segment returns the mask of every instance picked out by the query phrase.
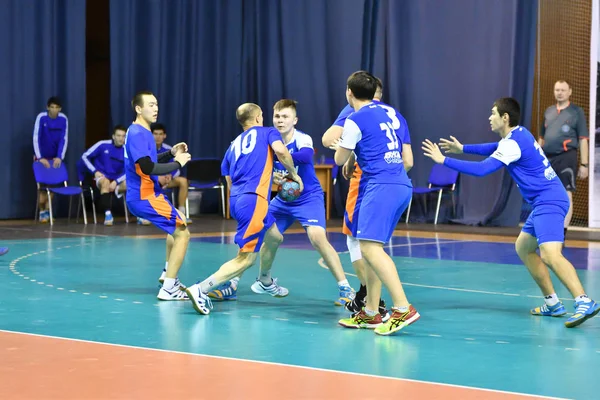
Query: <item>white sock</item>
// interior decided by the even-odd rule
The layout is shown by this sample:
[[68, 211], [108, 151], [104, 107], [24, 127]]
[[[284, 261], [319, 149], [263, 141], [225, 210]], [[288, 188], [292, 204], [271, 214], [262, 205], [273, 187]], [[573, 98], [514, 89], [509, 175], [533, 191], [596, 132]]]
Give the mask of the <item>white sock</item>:
[[214, 277], [214, 275], [211, 275], [206, 279], [199, 284], [200, 286], [200, 290], [205, 294], [216, 288], [219, 284]]
[[348, 281], [347, 279], [343, 279], [345, 280], [338, 281], [338, 286], [348, 287], [350, 286]]
[[261, 283], [266, 286], [270, 286], [271, 285], [273, 281], [271, 276], [271, 272], [270, 270], [265, 273], [263, 273], [261, 272], [259, 279]]
[[365, 307], [364, 310], [366, 314], [370, 317], [374, 317], [378, 312], [376, 311], [370, 310]]
[[167, 290], [171, 290], [174, 288], [176, 279], [174, 278], [165, 278], [163, 284], [163, 289]]
[[392, 307], [392, 310], [396, 310], [402, 313], [408, 312], [409, 308], [410, 307]]
[[166, 272], [168, 268], [168, 261], [166, 261], [165, 264], [164, 271]]
[[111, 211], [110, 210], [106, 210], [108, 211], [105, 211], [105, 216], [107, 216], [111, 215]]
[[556, 305], [559, 301], [558, 297], [557, 297], [556, 293], [554, 293], [550, 295], [544, 297], [545, 302], [548, 307], [552, 307]]
[[585, 302], [585, 303], [593, 301], [585, 294], [584, 294], [575, 298], [575, 301], [578, 302]]
[[239, 277], [235, 277], [231, 279], [231, 285], [235, 290], [237, 287], [240, 279]]

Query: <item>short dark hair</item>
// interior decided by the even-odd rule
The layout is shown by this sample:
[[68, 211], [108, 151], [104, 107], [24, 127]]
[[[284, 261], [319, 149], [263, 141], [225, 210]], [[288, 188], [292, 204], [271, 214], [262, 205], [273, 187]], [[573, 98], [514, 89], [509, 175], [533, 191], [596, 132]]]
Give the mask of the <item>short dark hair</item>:
[[55, 96], [51, 96], [47, 101], [47, 107], [50, 107], [52, 104], [57, 105], [57, 106], [62, 108], [62, 104], [61, 100], [57, 97]]
[[153, 132], [156, 130], [162, 130], [166, 135], [167, 131], [164, 125], [160, 123], [152, 123], [151, 126], [151, 132]]
[[297, 113], [297, 101], [290, 99], [281, 99], [275, 103], [274, 108], [275, 111], [279, 111], [285, 108], [289, 108], [293, 109], [294, 113]]
[[366, 71], [357, 71], [350, 75], [347, 81], [347, 85], [356, 99], [361, 100], [372, 100], [377, 89], [377, 79], [373, 75]]
[[560, 79], [556, 81], [555, 84], [558, 83], [566, 83], [570, 90], [572, 88], [571, 84], [566, 80], [562, 79]]
[[114, 126], [112, 134], [114, 135], [115, 134], [117, 130], [121, 130], [127, 132], [127, 128], [125, 126], [118, 124]]
[[135, 113], [135, 107], [138, 106], [143, 107], [144, 103], [143, 100], [143, 96], [145, 95], [149, 95], [153, 96], [154, 94], [149, 91], [146, 90], [136, 93], [131, 102], [132, 108]]
[[509, 118], [509, 126], [513, 127], [518, 125], [521, 117], [520, 105], [516, 99], [509, 97], [505, 97], [499, 99], [495, 101], [494, 106], [497, 107], [498, 114], [502, 117], [504, 114], [508, 114]]

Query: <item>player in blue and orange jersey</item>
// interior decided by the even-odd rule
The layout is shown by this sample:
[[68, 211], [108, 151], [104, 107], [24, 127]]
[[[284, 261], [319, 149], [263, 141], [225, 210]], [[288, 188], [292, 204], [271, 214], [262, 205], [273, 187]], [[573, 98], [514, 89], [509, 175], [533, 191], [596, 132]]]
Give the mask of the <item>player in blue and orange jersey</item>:
[[[389, 335], [415, 322], [420, 316], [413, 306], [409, 304], [401, 284], [395, 264], [382, 246], [389, 241], [402, 214], [407, 207], [412, 196], [412, 185], [406, 170], [412, 167], [412, 153], [408, 128], [405, 120], [397, 110], [385, 104], [372, 102], [377, 86], [376, 78], [368, 72], [358, 71], [348, 77], [346, 95], [349, 103], [355, 111], [346, 119], [341, 140], [334, 156], [336, 164], [342, 166], [350, 159], [353, 150], [362, 172], [357, 199], [357, 205], [352, 218], [352, 236], [358, 239], [362, 256], [365, 260], [367, 292], [366, 306], [351, 318], [339, 320], [340, 325], [351, 328], [374, 328], [376, 334]], [[393, 300], [392, 313], [388, 321], [384, 323], [378, 310], [382, 282], [388, 290]], [[403, 158], [404, 154], [411, 157]]]
[[[301, 192], [304, 188], [302, 180], [295, 170], [293, 158], [284, 144], [280, 133], [274, 128], [263, 127], [263, 112], [257, 104], [246, 103], [237, 108], [236, 117], [244, 130], [232, 143], [225, 155], [222, 165], [222, 175], [226, 176], [230, 189], [230, 212], [237, 222], [237, 232], [235, 236], [235, 242], [240, 249], [236, 257], [222, 265], [220, 269], [203, 281], [185, 289], [196, 311], [202, 314], [209, 314], [212, 304], [207, 294], [232, 278], [237, 277], [254, 264], [258, 253], [273, 256], [283, 239], [268, 208], [272, 182], [274, 153], [289, 173], [289, 178], [299, 183]], [[277, 280], [271, 277], [271, 265], [261, 265], [259, 277], [252, 286], [252, 290], [257, 293], [265, 293], [275, 297], [284, 297], [288, 295], [288, 290], [278, 285]]]
[[[132, 101], [132, 107], [136, 114], [136, 120], [128, 128], [125, 144], [125, 167], [127, 186], [127, 195], [126, 199], [128, 208], [135, 216], [149, 221], [154, 225], [167, 233], [166, 252], [167, 270], [161, 278], [163, 284], [156, 298], [162, 300], [185, 300], [187, 297], [177, 275], [187, 251], [190, 235], [186, 225], [185, 218], [168, 200], [161, 192], [161, 188], [158, 182], [157, 175], [168, 174], [184, 166], [191, 158], [185, 143], [174, 145], [170, 152], [164, 153], [158, 158], [153, 136], [150, 130], [150, 124], [156, 122], [158, 111], [158, 101], [152, 93], [144, 91], [136, 94]], [[173, 156], [175, 161], [168, 162]]]
[[[564, 221], [569, 209], [569, 198], [565, 189], [542, 149], [533, 136], [526, 128], [518, 125], [520, 118], [520, 105], [514, 98], [501, 98], [494, 103], [489, 119], [492, 131], [500, 135], [501, 141], [475, 145], [463, 145], [455, 138], [451, 136], [451, 140], [441, 139], [440, 145], [447, 153], [458, 154], [464, 153], [488, 156], [485, 160], [478, 162], [463, 161], [443, 156], [437, 145], [428, 140], [423, 143], [424, 154], [435, 162], [469, 175], [484, 176], [506, 167], [517, 184], [522, 196], [533, 208], [516, 241], [516, 251], [544, 295], [545, 304], [530, 311], [532, 315], [557, 317], [566, 314], [565, 308], [558, 298], [550, 277], [548, 266], [573, 295], [575, 302], [575, 313], [565, 321], [565, 326], [569, 328], [577, 326], [600, 312], [600, 306], [587, 296], [573, 265], [562, 254], [562, 244], [564, 240]], [[536, 251], [539, 246], [540, 256]]]
[[[350, 158], [342, 168], [342, 173], [345, 178], [350, 180], [345, 209], [342, 231], [347, 237], [347, 246], [352, 264], [360, 283], [360, 287], [353, 300], [346, 305], [346, 309], [354, 314], [358, 312], [365, 306], [367, 291], [365, 275], [365, 262], [360, 251], [360, 246], [357, 239], [352, 236], [352, 231], [353, 215], [357, 209], [356, 205], [358, 201], [358, 190], [360, 183], [362, 172], [355, 159], [353, 153]], [[348, 104], [341, 111], [331, 127], [325, 132], [322, 138], [323, 145], [328, 148], [335, 147], [335, 143], [341, 139], [343, 131], [343, 127], [348, 116], [354, 113], [354, 109]], [[373, 98], [374, 103], [380, 102], [383, 94], [383, 85], [380, 79], [376, 78], [377, 84], [377, 89]], [[379, 308], [383, 322], [387, 321], [389, 314], [387, 310], [383, 299], [380, 299]]]
[[[313, 162], [314, 151], [312, 138], [307, 134], [296, 129], [297, 118], [296, 101], [288, 99], [281, 99], [274, 106], [273, 124], [281, 135], [283, 142], [292, 156], [297, 172], [304, 184], [304, 191], [295, 201], [284, 201], [278, 196], [272, 199], [269, 205], [269, 211], [275, 219], [279, 232], [284, 233], [296, 220], [305, 228], [310, 241], [313, 246], [320, 254], [336, 280], [339, 292], [334, 304], [340, 306], [344, 306], [353, 300], [355, 293], [347, 280], [338, 254], [329, 242], [326, 235], [324, 197], [323, 190], [316, 174]], [[238, 276], [215, 290], [209, 293], [209, 297], [221, 300], [232, 300], [236, 298]], [[278, 159], [274, 161], [274, 181], [277, 185], [288, 172]], [[261, 267], [269, 269], [273, 261], [274, 251], [260, 257]]]

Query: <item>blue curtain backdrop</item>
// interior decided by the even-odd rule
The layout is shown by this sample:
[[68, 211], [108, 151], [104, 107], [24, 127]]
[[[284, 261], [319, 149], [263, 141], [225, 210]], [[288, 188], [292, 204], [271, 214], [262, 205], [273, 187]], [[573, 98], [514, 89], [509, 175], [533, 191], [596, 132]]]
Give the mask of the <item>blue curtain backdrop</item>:
[[[396, 0], [381, 2], [373, 72], [384, 80], [384, 100], [395, 106], [408, 120], [415, 157], [415, 166], [410, 175], [415, 185], [425, 186], [433, 163], [422, 154], [421, 142], [426, 138], [436, 141], [441, 137], [455, 136], [463, 143], [478, 143], [498, 141], [500, 137], [490, 131], [488, 118], [495, 99], [508, 96], [517, 98], [522, 106], [522, 124], [529, 127], [531, 116], [537, 12], [537, 1], [521, 0], [455, 0], [448, 2], [433, 0]], [[505, 170], [484, 178], [461, 176], [459, 185], [458, 222], [468, 224], [485, 224], [515, 226], [519, 221], [521, 196]], [[450, 201], [442, 210], [442, 222], [450, 217]], [[416, 220], [426, 220], [418, 206], [411, 215]], [[433, 204], [430, 205], [428, 219], [432, 220]], [[481, 160], [481, 157], [460, 156], [466, 159]]]
[[[284, 96], [299, 100], [299, 128], [312, 136], [318, 153], [330, 155], [320, 144], [320, 138], [344, 104], [345, 81], [349, 73], [361, 68], [372, 71], [384, 80], [384, 99], [402, 112], [409, 122], [416, 164], [411, 174], [414, 184], [425, 185], [432, 163], [421, 155], [420, 142], [425, 138], [435, 139], [452, 134], [466, 143], [497, 141], [498, 137], [489, 131], [488, 118], [492, 103], [497, 97], [514, 96], [524, 105], [523, 123], [529, 126], [533, 71], [537, 1], [521, 0], [457, 0], [450, 2], [427, 0], [306, 0], [297, 2], [281, 0], [111, 0], [111, 102], [113, 123], [129, 124], [134, 116], [128, 103], [136, 91], [146, 89], [154, 91], [159, 99], [159, 120], [167, 125], [170, 143], [186, 141], [195, 157], [220, 157], [240, 129], [235, 119], [235, 110], [242, 102], [256, 102], [264, 109], [266, 125], [271, 121], [273, 103]], [[459, 218], [461, 223], [517, 225], [521, 199], [510, 180], [501, 172], [486, 178], [462, 177], [459, 192]], [[343, 189], [337, 192], [340, 201], [345, 198]], [[423, 219], [416, 206], [413, 216]], [[442, 221], [450, 216], [445, 212]]]
[[0, 108], [4, 111], [3, 136], [3, 167], [0, 173], [0, 187], [5, 188], [0, 200], [0, 219], [15, 218], [33, 218], [35, 209], [35, 185], [32, 171], [33, 151], [33, 128], [37, 114], [46, 109], [46, 101], [51, 95], [59, 96], [63, 102], [63, 111], [69, 119], [69, 134], [66, 161], [75, 182], [75, 162], [84, 151], [85, 137], [85, 0], [4, 0], [0, 14], [0, 52], [2, 59], [0, 66]]
[[235, 118], [235, 109], [244, 102], [255, 102], [263, 108], [266, 124], [271, 124], [273, 103], [287, 96], [298, 101], [298, 128], [311, 135], [318, 147], [322, 135], [345, 104], [345, 80], [348, 75], [361, 67], [361, 46], [364, 0], [311, 0], [297, 1], [261, 0], [151, 0], [112, 0], [110, 4], [111, 28], [111, 102], [113, 123], [130, 124], [133, 116], [129, 101], [137, 90], [149, 89], [157, 95], [159, 102], [159, 121], [167, 125], [167, 142], [187, 141], [193, 157], [221, 157], [231, 141], [242, 131]]

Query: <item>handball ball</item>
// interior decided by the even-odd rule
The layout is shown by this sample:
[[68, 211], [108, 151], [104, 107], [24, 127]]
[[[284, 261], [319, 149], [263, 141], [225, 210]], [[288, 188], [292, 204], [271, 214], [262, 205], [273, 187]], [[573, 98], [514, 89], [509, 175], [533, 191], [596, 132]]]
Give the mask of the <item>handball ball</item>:
[[281, 199], [285, 201], [293, 201], [297, 199], [300, 195], [300, 187], [298, 183], [288, 178], [284, 178], [281, 183], [278, 187], [278, 194]]

